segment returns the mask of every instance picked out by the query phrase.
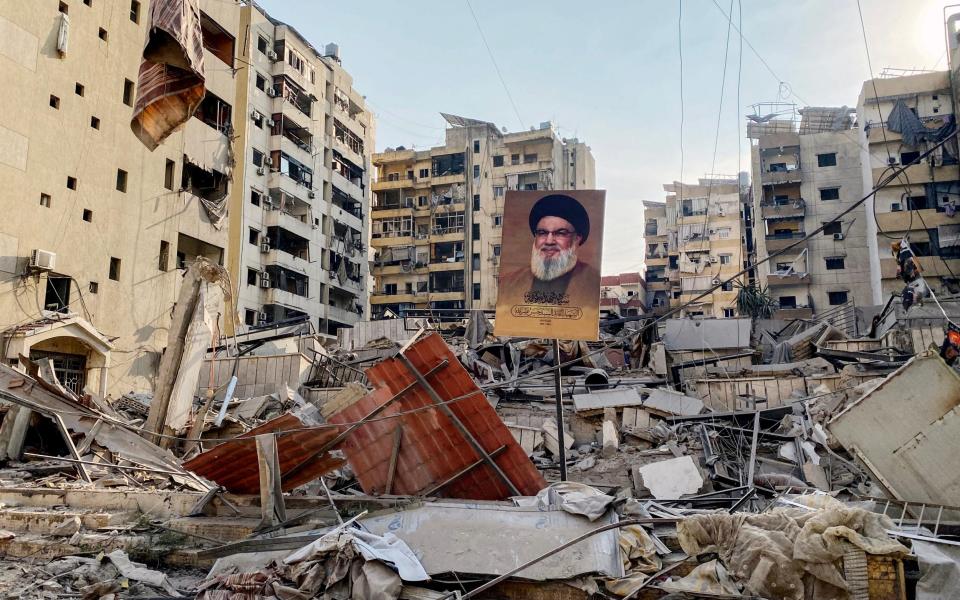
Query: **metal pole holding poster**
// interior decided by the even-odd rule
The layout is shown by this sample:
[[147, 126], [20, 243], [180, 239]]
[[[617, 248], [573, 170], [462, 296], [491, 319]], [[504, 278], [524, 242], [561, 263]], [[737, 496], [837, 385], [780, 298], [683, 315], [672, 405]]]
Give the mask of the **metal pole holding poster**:
[[556, 417], [558, 448], [559, 446], [560, 481], [567, 481], [567, 469], [565, 451], [564, 424], [563, 418], [562, 397], [561, 364], [559, 340], [554, 337], [553, 342], [556, 369], [555, 375]]

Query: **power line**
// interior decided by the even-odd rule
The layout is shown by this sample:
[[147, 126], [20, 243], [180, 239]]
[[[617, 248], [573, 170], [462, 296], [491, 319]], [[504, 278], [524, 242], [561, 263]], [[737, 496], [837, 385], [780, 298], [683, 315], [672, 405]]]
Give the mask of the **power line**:
[[520, 115], [518, 108], [511, 94], [504, 78], [496, 61], [472, 6], [469, 0], [465, 0], [487, 52], [492, 63], [509, 100], [515, 114], [522, 129], [526, 127]]

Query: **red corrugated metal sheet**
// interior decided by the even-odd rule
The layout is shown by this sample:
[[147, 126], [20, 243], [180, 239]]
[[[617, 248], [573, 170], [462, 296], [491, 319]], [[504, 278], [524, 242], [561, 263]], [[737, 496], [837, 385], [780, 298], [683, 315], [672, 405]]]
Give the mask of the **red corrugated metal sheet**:
[[[284, 474], [312, 456], [339, 433], [334, 427], [322, 427], [306, 428], [298, 418], [289, 414], [284, 414], [208, 451], [202, 453], [183, 464], [184, 468], [217, 483], [232, 493], [259, 494], [259, 472], [255, 436], [266, 433], [296, 430], [276, 437], [281, 470]], [[293, 476], [282, 479], [282, 490], [288, 491], [311, 481], [343, 464], [343, 460], [335, 458], [327, 452], [315, 458]]]
[[[365, 493], [381, 493], [385, 490], [396, 427], [403, 427], [402, 443], [398, 457], [392, 493], [416, 495], [442, 482], [480, 458], [450, 419], [438, 408], [371, 422], [360, 427], [343, 443], [342, 448]], [[505, 450], [494, 460], [523, 495], [533, 495], [546, 486], [545, 481], [439, 334], [431, 334], [407, 349], [405, 355], [420, 373], [425, 374], [446, 359], [448, 364], [425, 378], [443, 400], [470, 394], [464, 399], [448, 405], [488, 453], [506, 445]], [[331, 423], [345, 423], [359, 421], [415, 379], [399, 359], [387, 359], [367, 370], [368, 379], [375, 388], [369, 395], [330, 418]], [[492, 500], [510, 497], [511, 491], [488, 464], [477, 467], [441, 490], [437, 495], [459, 498]], [[427, 392], [417, 385], [386, 408], [378, 417], [387, 416], [434, 404]]]

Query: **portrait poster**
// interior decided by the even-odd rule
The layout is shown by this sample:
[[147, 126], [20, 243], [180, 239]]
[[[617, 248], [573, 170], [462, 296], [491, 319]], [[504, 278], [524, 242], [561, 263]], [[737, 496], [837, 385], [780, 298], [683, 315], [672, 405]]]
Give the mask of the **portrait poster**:
[[500, 272], [494, 330], [497, 336], [519, 336], [594, 341], [599, 339], [599, 315], [602, 241], [605, 191], [600, 190], [542, 191], [506, 191], [504, 209]]

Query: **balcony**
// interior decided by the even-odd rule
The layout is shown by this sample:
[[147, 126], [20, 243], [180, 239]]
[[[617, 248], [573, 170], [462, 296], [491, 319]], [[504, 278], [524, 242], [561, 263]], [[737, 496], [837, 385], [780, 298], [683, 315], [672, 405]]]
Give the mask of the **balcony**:
[[809, 307], [793, 307], [791, 308], [780, 308], [775, 310], [773, 314], [773, 319], [783, 320], [806, 319], [811, 319], [814, 313], [813, 309]]
[[326, 308], [326, 315], [328, 319], [340, 322], [346, 324], [353, 324], [360, 320], [360, 316], [357, 312], [331, 305], [327, 305]]
[[357, 184], [343, 176], [338, 170], [331, 170], [331, 183], [352, 198], [361, 201], [366, 197], [364, 190]]
[[696, 237], [685, 240], [681, 240], [679, 245], [682, 250], [690, 252], [702, 251], [706, 251], [710, 249], [710, 240], [705, 237]]
[[312, 166], [314, 162], [314, 158], [311, 152], [311, 146], [307, 142], [300, 140], [295, 140], [283, 134], [272, 134], [270, 142], [270, 148], [272, 152], [281, 152], [298, 162], [302, 164]]
[[767, 253], [771, 253], [779, 251], [789, 247], [805, 237], [805, 232], [797, 231], [797, 232], [769, 234], [765, 236]]
[[779, 275], [772, 273], [768, 275], [767, 285], [770, 287], [778, 287], [804, 285], [808, 285], [810, 282], [810, 278], [808, 274], [804, 273], [792, 273], [788, 275]]
[[293, 178], [289, 174], [271, 170], [268, 177], [268, 187], [272, 189], [275, 188], [290, 196], [297, 197], [309, 197], [309, 194], [313, 191], [311, 186], [300, 180]]
[[906, 210], [891, 212], [877, 212], [876, 217], [878, 226], [885, 232], [920, 230], [928, 228], [935, 228], [941, 225], [957, 224], [957, 219], [953, 217], [948, 217], [945, 212], [938, 212], [935, 208], [910, 211]]
[[370, 299], [372, 305], [382, 304], [411, 303], [419, 302], [423, 303], [427, 301], [427, 294], [401, 293], [394, 293], [390, 294], [381, 291], [371, 294]]
[[[905, 181], [909, 181], [911, 185], [915, 185], [934, 182], [956, 181], [958, 178], [957, 173], [958, 169], [957, 165], [947, 165], [932, 167], [932, 169], [926, 160], [918, 164], [914, 164], [906, 168], [900, 178], [894, 180], [889, 184], [892, 186], [903, 186]], [[875, 184], [883, 177], [888, 177], [892, 171], [884, 167], [872, 169], [872, 176]]]
[[266, 304], [278, 304], [304, 312], [308, 313], [315, 314], [322, 310], [322, 305], [318, 302], [307, 297], [298, 295], [278, 288], [271, 288], [267, 290], [266, 299]]
[[268, 265], [277, 265], [298, 273], [305, 274], [310, 263], [306, 260], [281, 250], [273, 249], [270, 252], [261, 254], [263, 264]]
[[[275, 207], [275, 209], [266, 211], [264, 217], [264, 225], [268, 227], [277, 227], [288, 231], [303, 238], [312, 239], [316, 240], [319, 233], [310, 221], [310, 216], [308, 213], [305, 217], [308, 221], [304, 221], [294, 215], [281, 210]], [[319, 243], [325, 245], [321, 236]]]
[[412, 232], [405, 231], [403, 232], [393, 232], [386, 234], [373, 234], [371, 241], [371, 247], [377, 247], [409, 246], [414, 244], [414, 240]]
[[793, 169], [795, 170], [785, 171], [765, 172], [761, 174], [761, 181], [763, 185], [776, 185], [794, 183], [801, 183], [802, 177], [800, 169]]
[[784, 201], [770, 202], [766, 202], [761, 205], [761, 215], [763, 219], [803, 218], [805, 215], [805, 203], [802, 199], [798, 198]]

